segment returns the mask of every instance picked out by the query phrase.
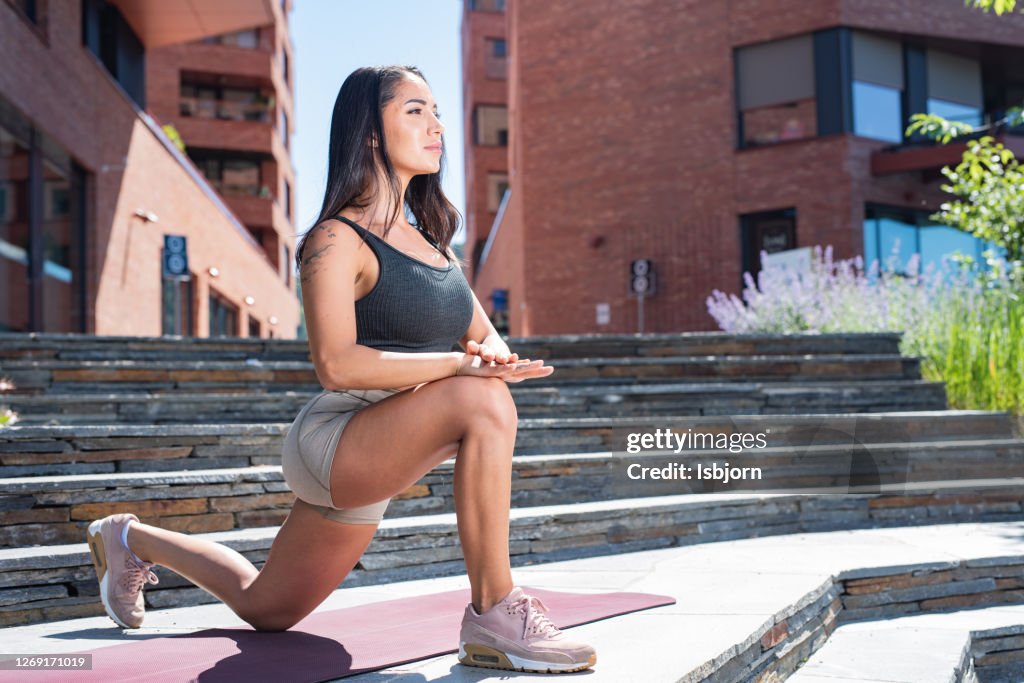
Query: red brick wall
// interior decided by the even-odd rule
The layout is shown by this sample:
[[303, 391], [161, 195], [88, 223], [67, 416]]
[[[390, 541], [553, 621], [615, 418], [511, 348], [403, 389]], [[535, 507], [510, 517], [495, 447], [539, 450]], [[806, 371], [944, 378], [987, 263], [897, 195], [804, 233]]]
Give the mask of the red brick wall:
[[[1017, 45], [1024, 44], [1024, 16], [998, 17], [966, 9], [961, 0], [778, 0], [753, 3], [641, 0], [566, 0], [557, 4], [536, 0], [511, 0], [508, 7], [512, 186], [518, 209], [503, 226], [501, 246], [481, 272], [477, 290], [511, 284], [510, 309], [528, 312], [513, 321], [511, 333], [634, 332], [637, 328], [636, 300], [627, 295], [629, 261], [651, 257], [658, 277], [659, 293], [645, 304], [645, 332], [716, 329], [704, 302], [714, 288], [738, 293], [741, 267], [740, 214], [795, 207], [797, 246], [834, 245], [837, 259], [861, 253], [864, 203], [869, 200], [936, 211], [942, 200], [936, 182], [922, 184], [917, 173], [872, 178], [869, 167], [870, 152], [887, 144], [852, 136], [828, 136], [737, 152], [732, 48], [840, 25]], [[611, 304], [611, 324], [596, 326], [595, 305], [604, 302]]]
[[[0, 93], [45, 133], [66, 149], [91, 175], [88, 205], [87, 292], [88, 332], [99, 334], [160, 335], [160, 270], [159, 251], [164, 233], [188, 235], [190, 266], [197, 277], [200, 336], [205, 336], [208, 323], [206, 305], [207, 267], [215, 265], [221, 270], [218, 288], [240, 306], [243, 329], [246, 322], [244, 296], [251, 295], [257, 300], [251, 311], [264, 322], [273, 314], [279, 319], [274, 336], [294, 338], [298, 320], [298, 301], [270, 262], [245, 231], [220, 210], [137, 115], [130, 101], [81, 43], [80, 3], [49, 3], [48, 46], [19, 19], [7, 3], [0, 5]], [[158, 215], [158, 223], [144, 223], [133, 214], [140, 208]]]
[[[486, 239], [496, 214], [488, 208], [488, 172], [508, 172], [508, 149], [500, 147], [477, 147], [474, 138], [474, 107], [479, 104], [500, 105], [508, 104], [508, 80], [488, 78], [486, 68], [486, 38], [502, 38], [506, 36], [505, 13], [496, 12], [464, 11], [462, 28], [464, 144], [466, 179], [466, 209], [465, 213], [466, 231], [465, 253], [467, 264], [471, 263], [474, 245], [480, 240]], [[489, 291], [477, 290], [477, 295], [486, 309], [490, 311]], [[467, 266], [467, 277], [472, 282], [473, 274], [471, 266]]]

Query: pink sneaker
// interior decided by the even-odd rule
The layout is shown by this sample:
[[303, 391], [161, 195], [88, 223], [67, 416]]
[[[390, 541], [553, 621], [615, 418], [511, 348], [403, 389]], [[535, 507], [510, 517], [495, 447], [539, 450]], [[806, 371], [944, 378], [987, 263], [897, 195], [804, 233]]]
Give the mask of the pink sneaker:
[[567, 640], [564, 635], [546, 616], [547, 609], [540, 599], [526, 594], [516, 586], [507, 596], [483, 614], [478, 614], [472, 604], [466, 607], [460, 634], [459, 661], [465, 665], [489, 668], [541, 673], [557, 673], [577, 671], [592, 667], [596, 662], [596, 653], [592, 647]]
[[145, 609], [142, 588], [145, 583], [157, 584], [160, 579], [149, 569], [155, 564], [148, 562], [138, 563], [122, 542], [122, 530], [129, 520], [139, 521], [138, 517], [129, 513], [118, 513], [93, 522], [88, 526], [87, 537], [88, 545], [99, 583], [101, 600], [106, 612], [116, 623], [125, 628], [138, 628], [143, 622]]

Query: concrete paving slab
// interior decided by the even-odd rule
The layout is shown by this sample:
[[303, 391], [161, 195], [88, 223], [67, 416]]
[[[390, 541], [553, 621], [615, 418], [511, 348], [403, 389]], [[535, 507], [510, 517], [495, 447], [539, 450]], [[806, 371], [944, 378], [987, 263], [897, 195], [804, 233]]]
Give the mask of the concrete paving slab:
[[969, 632], [1024, 624], [1024, 604], [902, 617], [843, 625], [834, 631], [825, 645], [811, 656], [805, 664], [787, 679], [787, 683], [818, 683], [822, 681], [847, 680], [864, 682], [879, 681], [898, 683], [948, 683], [969, 641]]
[[[586, 592], [622, 590], [668, 594], [676, 598], [676, 604], [577, 627], [567, 631], [571, 638], [592, 643], [598, 649], [598, 665], [586, 675], [588, 681], [654, 683], [701, 679], [687, 674], [714, 661], [725, 661], [738, 646], [772, 624], [773, 616], [822, 586], [840, 571], [861, 567], [903, 565], [986, 557], [988, 553], [1024, 555], [1024, 521], [981, 524], [964, 524], [809, 533], [738, 540], [526, 566], [513, 569], [513, 578], [521, 585]], [[122, 632], [106, 616], [3, 629], [0, 634], [4, 652], [56, 654], [97, 649], [134, 639], [244, 624], [225, 605], [217, 604], [148, 612], [144, 628]], [[454, 655], [448, 655], [341, 680], [352, 683], [496, 681], [509, 678], [509, 674], [459, 666]], [[337, 590], [318, 608], [317, 612], [401, 597], [468, 587], [467, 577], [458, 576]], [[850, 633], [873, 633], [880, 622], [864, 622]], [[834, 668], [827, 679], [834, 683], [844, 675]], [[1007, 613], [1011, 622], [1019, 616], [1008, 608], [990, 608]]]

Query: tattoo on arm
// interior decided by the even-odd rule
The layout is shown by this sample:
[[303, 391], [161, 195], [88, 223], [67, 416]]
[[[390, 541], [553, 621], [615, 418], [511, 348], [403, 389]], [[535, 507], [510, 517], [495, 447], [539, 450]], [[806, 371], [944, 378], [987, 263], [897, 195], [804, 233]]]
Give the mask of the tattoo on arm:
[[322, 266], [321, 262], [321, 258], [327, 250], [335, 245], [325, 245], [302, 259], [302, 283], [308, 282], [310, 278], [317, 273]]

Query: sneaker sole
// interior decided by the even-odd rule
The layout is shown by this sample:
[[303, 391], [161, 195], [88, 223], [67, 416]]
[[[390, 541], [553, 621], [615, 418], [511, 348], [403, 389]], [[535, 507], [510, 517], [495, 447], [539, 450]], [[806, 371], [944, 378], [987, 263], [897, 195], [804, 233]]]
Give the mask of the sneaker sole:
[[124, 628], [134, 628], [126, 624], [115, 615], [108, 602], [108, 583], [110, 575], [102, 536], [100, 532], [102, 520], [96, 520], [88, 526], [87, 539], [91, 557], [98, 580], [100, 589], [100, 596], [105, 612], [115, 623]]
[[506, 653], [487, 646], [460, 642], [459, 661], [465, 665], [485, 668], [537, 673], [569, 673], [584, 670], [593, 667], [596, 663], [596, 655], [592, 655], [586, 663], [580, 664], [556, 664], [531, 660]]

